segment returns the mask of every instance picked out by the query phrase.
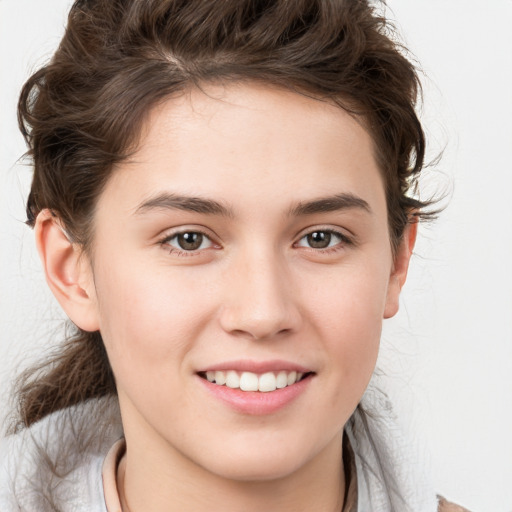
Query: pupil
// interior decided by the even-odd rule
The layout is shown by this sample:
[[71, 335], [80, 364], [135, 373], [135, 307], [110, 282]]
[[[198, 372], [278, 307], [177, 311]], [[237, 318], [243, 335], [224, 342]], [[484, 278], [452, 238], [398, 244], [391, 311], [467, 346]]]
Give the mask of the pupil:
[[327, 232], [314, 232], [310, 234], [309, 233], [308, 237], [308, 244], [313, 248], [326, 248], [329, 246], [331, 239], [331, 234]]
[[203, 235], [200, 233], [188, 232], [190, 233], [183, 233], [178, 235], [178, 243], [181, 248], [185, 250], [194, 250], [199, 249], [202, 243], [203, 239]]

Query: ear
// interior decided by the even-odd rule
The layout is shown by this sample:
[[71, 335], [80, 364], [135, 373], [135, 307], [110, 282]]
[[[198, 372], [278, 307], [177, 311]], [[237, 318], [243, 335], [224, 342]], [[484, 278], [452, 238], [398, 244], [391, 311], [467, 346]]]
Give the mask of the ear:
[[398, 312], [399, 306], [399, 298], [401, 290], [406, 281], [409, 265], [416, 239], [418, 222], [410, 222], [406, 227], [399, 245], [395, 254], [393, 267], [390, 276], [387, 293], [385, 308], [383, 318], [391, 318]]
[[92, 270], [88, 259], [83, 253], [81, 247], [70, 240], [57, 217], [50, 210], [46, 209], [40, 212], [36, 220], [35, 229], [36, 244], [39, 255], [42, 261], [47, 283], [61, 306], [69, 318], [81, 329], [87, 331], [95, 331], [99, 329], [99, 325], [97, 316], [96, 299]]

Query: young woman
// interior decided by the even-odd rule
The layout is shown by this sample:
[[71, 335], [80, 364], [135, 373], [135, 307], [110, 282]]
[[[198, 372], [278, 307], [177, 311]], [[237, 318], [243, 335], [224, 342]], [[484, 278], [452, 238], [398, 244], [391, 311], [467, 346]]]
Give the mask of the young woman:
[[412, 196], [423, 163], [424, 135], [414, 110], [418, 86], [416, 72], [390, 36], [390, 28], [365, 1], [137, 0], [78, 0], [71, 9], [66, 34], [51, 62], [32, 76], [22, 91], [19, 107], [20, 124], [34, 162], [34, 179], [26, 208], [50, 287], [76, 329], [56, 358], [32, 373], [20, 388], [20, 420], [1, 457], [0, 510], [119, 511], [350, 511], [369, 512], [458, 510], [437, 497], [405, 457], [388, 400], [369, 384], [378, 352], [382, 320], [395, 315], [415, 239], [417, 223], [429, 205]]

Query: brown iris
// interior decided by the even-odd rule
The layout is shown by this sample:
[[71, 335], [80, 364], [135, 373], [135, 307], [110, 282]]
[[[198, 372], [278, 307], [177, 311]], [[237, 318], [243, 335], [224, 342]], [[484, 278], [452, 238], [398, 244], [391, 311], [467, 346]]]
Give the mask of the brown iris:
[[184, 232], [186, 233], [181, 233], [177, 235], [177, 242], [181, 249], [188, 251], [196, 250], [200, 248], [202, 244], [204, 237], [202, 233], [194, 232]]
[[332, 234], [328, 232], [324, 231], [316, 231], [307, 235], [307, 241], [309, 246], [313, 248], [321, 249], [326, 248], [330, 245]]

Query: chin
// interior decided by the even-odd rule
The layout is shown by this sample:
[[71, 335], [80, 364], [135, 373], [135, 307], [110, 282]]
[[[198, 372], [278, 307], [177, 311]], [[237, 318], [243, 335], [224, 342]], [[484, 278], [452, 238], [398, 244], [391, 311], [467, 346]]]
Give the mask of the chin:
[[265, 482], [283, 479], [293, 474], [301, 468], [302, 464], [298, 461], [286, 460], [279, 461], [263, 459], [257, 460], [240, 460], [229, 465], [229, 467], [216, 467], [212, 468], [214, 473], [225, 479], [240, 482]]
[[305, 443], [291, 442], [270, 443], [262, 439], [251, 446], [247, 444], [239, 446], [232, 445], [222, 453], [210, 454], [209, 460], [203, 460], [201, 465], [210, 472], [226, 479], [242, 482], [262, 482], [283, 479], [295, 473], [308, 464], [315, 456], [313, 448], [309, 450], [305, 449]]

